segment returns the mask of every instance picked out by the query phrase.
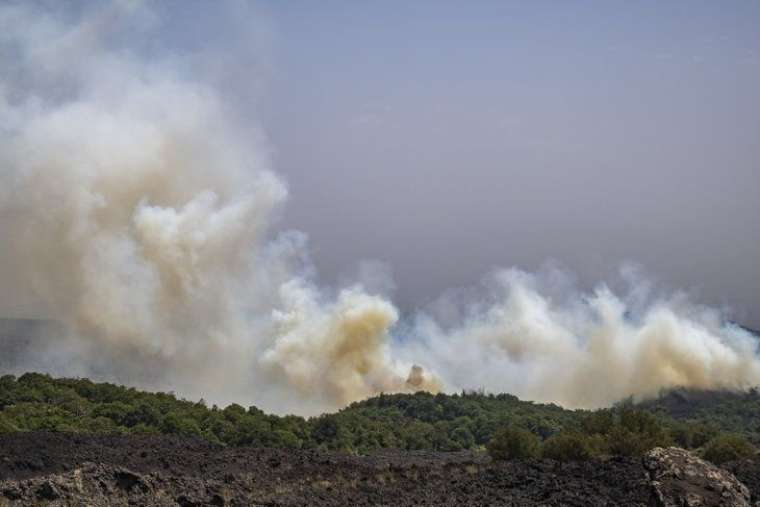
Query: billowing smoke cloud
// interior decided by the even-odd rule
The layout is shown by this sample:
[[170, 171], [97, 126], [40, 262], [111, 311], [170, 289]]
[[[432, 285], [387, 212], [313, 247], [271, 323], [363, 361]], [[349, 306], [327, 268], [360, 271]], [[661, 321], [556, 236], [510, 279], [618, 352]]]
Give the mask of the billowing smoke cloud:
[[106, 49], [102, 31], [114, 17], [126, 15], [129, 6], [114, 6], [71, 25], [31, 8], [21, 5], [2, 9], [4, 60], [16, 67], [18, 80], [3, 80], [2, 198], [3, 270], [20, 274], [42, 304], [44, 315], [67, 325], [72, 336], [53, 345], [51, 365], [55, 370], [108, 374], [120, 380], [175, 389], [188, 395], [227, 400], [285, 400], [291, 408], [334, 406], [384, 390], [404, 390], [411, 366], [392, 362], [387, 351], [388, 329], [397, 319], [396, 311], [388, 302], [362, 292], [360, 287], [347, 288], [332, 298], [314, 287], [300, 234], [273, 235], [267, 228], [287, 192], [282, 182], [269, 170], [265, 145], [247, 129], [236, 128], [226, 117], [223, 105], [213, 90], [183, 77], [177, 61], [142, 61], [132, 54]]
[[[708, 388], [743, 389], [760, 382], [760, 362], [756, 354], [757, 339], [744, 329], [726, 322], [717, 311], [691, 304], [683, 293], [660, 296], [651, 293], [650, 285], [627, 267], [623, 272], [626, 283], [619, 297], [603, 284], [590, 294], [578, 292], [563, 272], [553, 269], [534, 275], [515, 270], [499, 271], [489, 278], [484, 291], [476, 299], [469, 295], [462, 304], [455, 295], [442, 299], [439, 305], [444, 318], [418, 317], [414, 331], [417, 338], [404, 349], [409, 355], [425, 357], [425, 364], [437, 372], [445, 372], [446, 388], [479, 386], [490, 391], [507, 391], [532, 400], [558, 403], [571, 407], [596, 407], [607, 406], [628, 396], [644, 397], [657, 395], [661, 389], [678, 386]], [[454, 323], [441, 326], [447, 315], [454, 315]]]
[[150, 27], [154, 17], [138, 4], [124, 3], [71, 20], [21, 3], [0, 8], [0, 56], [3, 70], [0, 85], [0, 231], [3, 241], [0, 270], [7, 287], [24, 288], [18, 297], [27, 316], [51, 318], [66, 328], [13, 362], [14, 370], [41, 367], [57, 374], [90, 375], [219, 402], [253, 402], [269, 410], [308, 413], [334, 408], [380, 392], [474, 388], [511, 392], [532, 399], [588, 407], [608, 404], [628, 395], [650, 395], [667, 386], [743, 388], [760, 382], [760, 366], [752, 336], [725, 323], [718, 313], [689, 304], [682, 298], [645, 295], [638, 280], [623, 298], [602, 287], [592, 294], [577, 293], [567, 284], [557, 284], [557, 271], [535, 276], [513, 270], [496, 273], [478, 294], [444, 298], [430, 311], [399, 323], [399, 312], [377, 287], [392, 287], [381, 271], [362, 265], [358, 279], [336, 291], [319, 287], [310, 264], [303, 234], [275, 231], [271, 225], [288, 193], [284, 184], [270, 169], [267, 145], [258, 131], [233, 121], [214, 88], [192, 78], [181, 60], [165, 56], [147, 59], [106, 42], [108, 30], [122, 16]]

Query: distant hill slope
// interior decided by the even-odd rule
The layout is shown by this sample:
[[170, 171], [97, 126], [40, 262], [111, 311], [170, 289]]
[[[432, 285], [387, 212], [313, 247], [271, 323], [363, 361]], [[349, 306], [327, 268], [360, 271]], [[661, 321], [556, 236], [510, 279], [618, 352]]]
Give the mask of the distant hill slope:
[[351, 405], [336, 413], [310, 419], [294, 416], [267, 415], [255, 407], [245, 408], [234, 404], [225, 408], [207, 407], [205, 403], [178, 399], [172, 394], [147, 392], [107, 383], [96, 383], [86, 379], [57, 379], [38, 373], [27, 373], [17, 378], [10, 375], [0, 377], [0, 432], [45, 430], [102, 433], [114, 432], [127, 433], [153, 432], [200, 436], [214, 442], [235, 445], [257, 445], [279, 447], [320, 447], [364, 452], [381, 448], [456, 450], [479, 447], [487, 444], [497, 427], [516, 425], [530, 430], [543, 438], [565, 429], [578, 429], [583, 414], [553, 405], [534, 404], [506, 394], [488, 395], [477, 393], [435, 395], [423, 392], [407, 395], [383, 395]]
[[738, 432], [752, 434], [760, 434], [760, 394], [756, 388], [745, 392], [725, 391], [711, 391], [692, 389], [673, 389], [662, 394], [657, 399], [644, 401], [637, 405], [641, 408], [679, 420], [697, 421], [710, 424], [724, 431]]
[[[659, 442], [673, 442], [688, 446], [701, 446], [721, 430], [742, 433], [758, 442], [760, 398], [756, 392], [741, 393], [674, 390], [657, 399], [636, 405], [624, 403], [615, 408], [597, 411], [568, 410], [556, 405], [531, 403], [507, 394], [464, 393], [448, 395], [427, 393], [382, 395], [353, 404], [336, 413], [308, 419], [296, 416], [271, 416], [254, 407], [245, 408], [234, 404], [224, 408], [178, 399], [172, 394], [147, 392], [107, 383], [96, 383], [86, 379], [57, 379], [38, 373], [27, 373], [17, 378], [10, 375], [0, 376], [0, 433], [38, 430], [89, 433], [159, 433], [201, 437], [212, 442], [235, 446], [246, 445], [295, 448], [319, 448], [364, 453], [383, 448], [448, 451], [483, 448], [500, 428], [513, 427], [527, 429], [544, 440], [559, 433], [570, 431], [609, 441], [647, 433], [645, 446]], [[623, 421], [626, 410], [632, 414]]]

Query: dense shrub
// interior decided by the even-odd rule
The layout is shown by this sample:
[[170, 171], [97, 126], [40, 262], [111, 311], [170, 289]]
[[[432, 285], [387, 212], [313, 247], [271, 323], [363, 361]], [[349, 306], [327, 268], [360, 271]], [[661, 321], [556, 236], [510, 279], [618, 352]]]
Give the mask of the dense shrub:
[[714, 425], [702, 423], [697, 423], [689, 425], [691, 430], [691, 440], [688, 445], [688, 447], [698, 448], [703, 446], [719, 434], [719, 430]]
[[600, 435], [608, 435], [615, 423], [614, 414], [611, 410], [599, 410], [588, 414], [582, 420], [581, 425], [583, 432], [589, 435], [599, 434]]
[[657, 446], [650, 437], [644, 434], [633, 432], [621, 426], [617, 426], [613, 428], [608, 437], [608, 447], [611, 454], [619, 456], [640, 456]]
[[194, 419], [184, 416], [179, 413], [173, 412], [166, 415], [161, 422], [158, 429], [163, 433], [170, 434], [176, 434], [184, 436], [199, 436], [201, 432], [199, 425]]
[[651, 413], [628, 406], [623, 408], [619, 411], [618, 422], [611, 427], [607, 436], [609, 452], [614, 455], [629, 456], [639, 456], [655, 447], [666, 447], [672, 445], [673, 440], [665, 424], [659, 420]]
[[475, 444], [475, 440], [472, 434], [467, 427], [463, 426], [459, 426], [454, 428], [451, 434], [450, 438], [463, 449], [467, 449], [471, 448]]
[[670, 429], [671, 435], [676, 445], [685, 448], [697, 448], [701, 447], [718, 435], [718, 429], [711, 425], [702, 423], [674, 423]]
[[620, 411], [619, 418], [619, 422], [620, 426], [633, 433], [645, 435], [653, 440], [660, 442], [667, 442], [669, 439], [666, 428], [662, 424], [652, 413], [631, 407], [625, 407]]
[[543, 457], [563, 462], [572, 461], [582, 461], [590, 459], [593, 453], [591, 444], [588, 436], [577, 432], [563, 432], [550, 437], [543, 442], [541, 452]]
[[752, 454], [754, 450], [752, 446], [743, 436], [736, 434], [724, 434], [716, 437], [706, 444], [703, 454], [704, 458], [714, 463], [719, 465], [725, 462], [740, 459], [748, 456]]
[[487, 446], [488, 452], [493, 459], [497, 460], [520, 459], [535, 457], [539, 455], [540, 441], [536, 435], [529, 431], [515, 427], [507, 427], [497, 431]]

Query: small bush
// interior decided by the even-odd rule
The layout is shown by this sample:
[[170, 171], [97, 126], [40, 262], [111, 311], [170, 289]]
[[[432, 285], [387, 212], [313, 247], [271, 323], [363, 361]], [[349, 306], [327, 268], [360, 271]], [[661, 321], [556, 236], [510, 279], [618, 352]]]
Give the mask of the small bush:
[[702, 423], [676, 423], [671, 426], [670, 431], [672, 437], [676, 445], [685, 448], [698, 448], [703, 446], [718, 434], [718, 430], [712, 426]]
[[592, 447], [588, 437], [582, 434], [575, 432], [562, 432], [547, 439], [542, 446], [542, 456], [548, 458], [563, 462], [572, 461], [584, 461], [590, 459], [593, 454]]
[[643, 434], [633, 432], [621, 426], [615, 426], [608, 437], [608, 444], [610, 453], [617, 456], [627, 456], [631, 457], [640, 456], [653, 448], [658, 446], [652, 439]]
[[[129, 427], [129, 432], [133, 434], [160, 434], [158, 428], [151, 426], [149, 426], [143, 423], [140, 423], [130, 428]], [[211, 437], [210, 440], [214, 440]]]
[[675, 423], [670, 428], [670, 434], [676, 445], [686, 449], [693, 447], [693, 431], [689, 425], [682, 423]]
[[540, 443], [539, 438], [531, 432], [523, 429], [512, 427], [499, 429], [487, 445], [487, 449], [491, 457], [495, 460], [522, 459], [534, 457], [538, 456]]
[[599, 434], [595, 434], [587, 437], [589, 446], [590, 446], [592, 455], [595, 456], [611, 455], [609, 441], [608, 437]]
[[609, 450], [613, 455], [628, 456], [639, 456], [656, 447], [666, 447], [673, 444], [673, 438], [665, 425], [652, 414], [646, 411], [638, 410], [625, 405], [619, 412], [618, 421], [610, 430], [607, 436]]
[[475, 443], [474, 437], [470, 431], [466, 428], [462, 427], [458, 427], [453, 430], [451, 434], [451, 439], [457, 443], [464, 449], [468, 449], [472, 447]]
[[692, 432], [691, 445], [695, 448], [703, 446], [713, 439], [718, 435], [719, 431], [717, 428], [711, 425], [702, 423], [699, 423], [692, 425]]
[[12, 421], [4, 417], [2, 413], [0, 413], [0, 434], [7, 433], [11, 433], [19, 430], [12, 422]]
[[635, 409], [628, 407], [624, 407], [619, 414], [619, 422], [622, 427], [631, 432], [643, 435], [661, 444], [669, 440], [665, 427], [654, 415], [646, 411]]
[[171, 434], [176, 434], [184, 436], [199, 436], [201, 433], [198, 423], [193, 419], [174, 412], [171, 412], [165, 416], [161, 422], [159, 429], [162, 433]]
[[119, 428], [110, 418], [104, 417], [95, 417], [95, 418], [87, 420], [80, 425], [81, 429], [89, 433], [97, 433], [106, 434], [118, 432]]
[[754, 450], [752, 446], [743, 436], [736, 434], [723, 434], [716, 437], [707, 443], [703, 455], [705, 459], [719, 465], [725, 462], [740, 459], [748, 456], [752, 454]]

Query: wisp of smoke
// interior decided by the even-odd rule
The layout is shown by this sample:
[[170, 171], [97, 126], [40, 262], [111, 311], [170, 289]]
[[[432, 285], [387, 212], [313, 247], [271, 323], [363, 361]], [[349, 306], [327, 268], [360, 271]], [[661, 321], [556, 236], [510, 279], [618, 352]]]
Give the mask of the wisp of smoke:
[[108, 44], [103, 34], [120, 18], [151, 20], [151, 14], [138, 4], [116, 4], [73, 20], [25, 3], [0, 6], [0, 175], [1, 275], [7, 287], [22, 290], [25, 314], [56, 320], [65, 328], [16, 361], [13, 369], [43, 368], [56, 374], [89, 375], [156, 389], [174, 389], [188, 397], [255, 403], [269, 410], [314, 413], [382, 392], [479, 388], [577, 407], [600, 407], [630, 395], [647, 396], [669, 386], [743, 388], [760, 382], [760, 365], [752, 337], [711, 310], [692, 305], [679, 296], [657, 297], [642, 295], [639, 281], [623, 297], [602, 286], [590, 294], [551, 286], [552, 276], [509, 270], [495, 272], [480, 295], [461, 301], [445, 297], [431, 310], [399, 323], [399, 312], [390, 301], [358, 281], [335, 291], [319, 287], [309, 261], [304, 234], [274, 231], [271, 225], [288, 192], [283, 182], [270, 169], [266, 145], [259, 133], [232, 120], [215, 89], [187, 76], [180, 61], [169, 56], [147, 59]]

